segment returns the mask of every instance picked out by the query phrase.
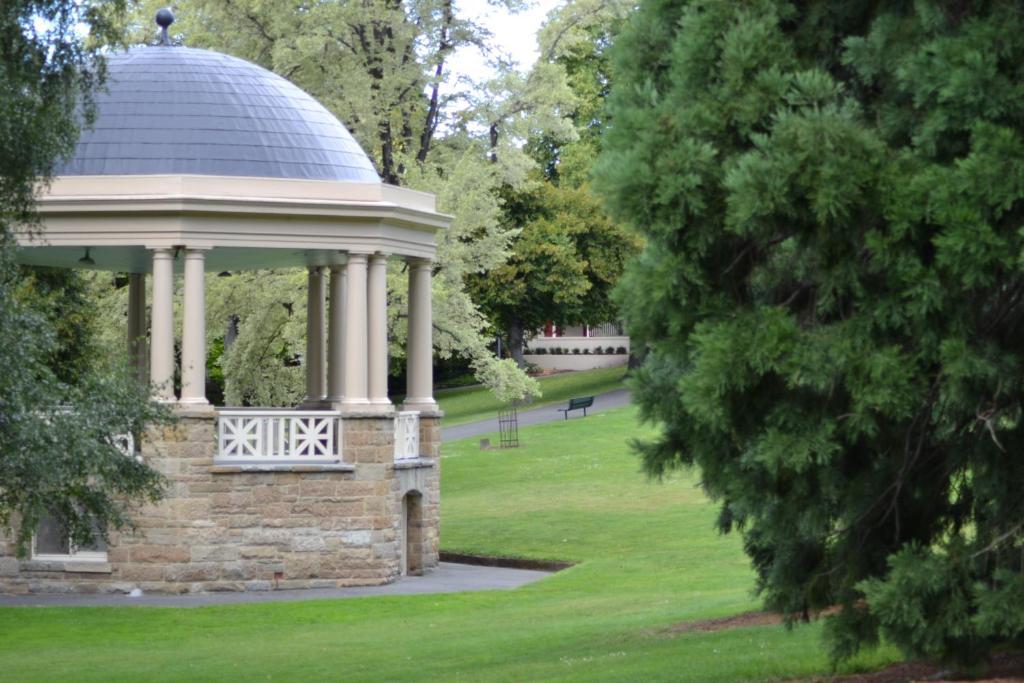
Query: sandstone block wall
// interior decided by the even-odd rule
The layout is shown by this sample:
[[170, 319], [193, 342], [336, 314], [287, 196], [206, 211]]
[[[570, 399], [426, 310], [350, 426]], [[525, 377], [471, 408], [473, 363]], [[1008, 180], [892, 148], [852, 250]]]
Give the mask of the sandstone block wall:
[[422, 416], [420, 422], [420, 432], [421, 456], [432, 464], [432, 467], [420, 469], [422, 480], [418, 483], [424, 497], [421, 526], [422, 532], [420, 537], [423, 568], [428, 571], [437, 566], [439, 560], [440, 520], [441, 434], [441, 420], [439, 414], [435, 416]]
[[[393, 420], [391, 416], [345, 416], [343, 428], [343, 465], [335, 467], [297, 466], [278, 471], [251, 471], [242, 467], [213, 465], [217, 446], [214, 416], [183, 416], [176, 425], [151, 432], [143, 442], [143, 458], [167, 477], [167, 494], [160, 503], [141, 508], [136, 515], [137, 531], [111, 535], [107, 563], [64, 561], [15, 560], [12, 544], [0, 537], [0, 592], [120, 592], [140, 588], [146, 591], [171, 592], [262, 590], [383, 584], [397, 579], [405, 565], [417, 571], [435, 567], [438, 561], [440, 416], [421, 417], [421, 460], [396, 467], [393, 458]], [[403, 519], [403, 500], [409, 494], [421, 502], [417, 519]]]

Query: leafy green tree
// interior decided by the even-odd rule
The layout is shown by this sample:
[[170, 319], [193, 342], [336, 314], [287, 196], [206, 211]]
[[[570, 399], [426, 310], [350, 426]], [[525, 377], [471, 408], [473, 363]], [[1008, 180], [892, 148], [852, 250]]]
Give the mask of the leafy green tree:
[[[90, 370], [96, 348], [96, 330], [95, 301], [91, 298], [87, 283], [80, 273], [70, 269], [22, 266], [19, 270], [18, 285], [15, 291], [18, 298], [45, 315], [46, 324], [54, 332], [55, 340], [47, 364], [52, 368], [57, 379], [65, 384], [73, 384]], [[121, 334], [119, 339], [123, 343], [125, 334]]]
[[592, 167], [599, 150], [600, 137], [605, 128], [604, 110], [611, 83], [609, 49], [634, 4], [623, 0], [574, 0], [558, 7], [551, 12], [537, 35], [541, 62], [552, 65], [563, 71], [566, 84], [575, 96], [575, 106], [570, 115], [576, 134], [572, 140], [558, 140], [549, 134], [535, 135], [529, 142], [530, 154], [540, 162], [546, 178], [558, 183], [567, 183], [577, 187], [589, 182]]
[[705, 489], [720, 503], [720, 528], [742, 530], [767, 606], [793, 615], [841, 604], [826, 629], [833, 656], [843, 658], [885, 636], [910, 655], [975, 666], [998, 644], [1022, 641], [1024, 426], [1022, 419], [1024, 302], [1021, 225], [1024, 210], [1024, 17], [1015, 1], [892, 3], [644, 0], [614, 47], [612, 97], [600, 181], [615, 215], [641, 228], [648, 244], [622, 284], [619, 298], [630, 335], [651, 350], [635, 384], [643, 416], [664, 426], [661, 437], [641, 447], [646, 469], [655, 476], [677, 466], [698, 465]]
[[211, 343], [228, 337], [227, 327], [237, 325], [237, 337], [225, 349], [220, 365], [225, 380], [225, 403], [230, 405], [272, 406], [297, 405], [305, 395], [305, 371], [295, 359], [305, 352], [306, 326], [306, 274], [304, 270], [240, 271], [228, 277], [210, 278], [207, 285], [208, 316], [216, 328], [208, 331]]
[[59, 336], [49, 324], [57, 305], [58, 280], [39, 271], [30, 282], [23, 279], [15, 262], [15, 230], [33, 230], [35, 198], [40, 184], [52, 174], [56, 159], [72, 151], [78, 132], [77, 106], [88, 112], [91, 93], [102, 77], [102, 62], [93, 62], [97, 52], [83, 41], [80, 30], [88, 24], [92, 39], [107, 41], [117, 38], [95, 3], [54, 0], [11, 1], [0, 12], [0, 155], [0, 528], [13, 528], [18, 551], [27, 552], [33, 531], [43, 514], [55, 515], [73, 544], [84, 545], [111, 529], [129, 526], [132, 505], [159, 497], [162, 479], [158, 473], [123, 452], [118, 435], [139, 433], [146, 424], [162, 419], [165, 413], [149, 399], [145, 389], [132, 383], [127, 376], [88, 366], [73, 351], [85, 342], [65, 327]]
[[538, 181], [528, 190], [512, 194], [505, 204], [506, 220], [520, 229], [512, 244], [512, 252], [507, 261], [499, 266], [469, 279], [471, 291], [498, 328], [507, 333], [511, 358], [524, 367], [524, 343], [530, 335], [551, 319], [564, 324], [600, 323], [615, 320], [617, 309], [609, 296], [623, 269], [625, 260], [637, 250], [637, 238], [608, 218], [599, 201], [586, 187], [576, 188]]
[[[511, 253], [505, 263], [468, 277], [472, 295], [502, 334], [507, 336], [511, 357], [523, 368], [525, 341], [550, 319], [563, 324], [601, 323], [615, 320], [618, 314], [610, 296], [626, 262], [639, 248], [638, 238], [607, 217], [600, 202], [588, 191], [589, 178], [596, 156], [601, 124], [601, 114], [608, 86], [607, 49], [629, 8], [618, 0], [580, 0], [554, 9], [539, 33], [540, 59], [517, 92], [554, 91], [564, 86], [570, 95], [549, 96], [549, 103], [562, 102], [561, 108], [550, 106], [544, 110], [565, 112], [566, 117], [542, 127], [531, 126], [535, 119], [521, 116], [519, 129], [511, 128], [512, 137], [527, 140], [526, 148], [541, 169], [528, 182], [504, 187], [503, 220], [514, 236], [510, 245]], [[499, 161], [507, 152], [496, 149], [505, 140], [496, 134], [493, 122], [503, 116], [516, 117], [517, 101], [495, 100], [480, 123], [491, 129], [492, 159]]]

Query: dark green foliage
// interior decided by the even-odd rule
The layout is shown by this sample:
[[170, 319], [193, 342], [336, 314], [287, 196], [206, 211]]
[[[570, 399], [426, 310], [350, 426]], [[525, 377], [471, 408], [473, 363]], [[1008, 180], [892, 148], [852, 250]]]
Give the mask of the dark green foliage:
[[[992, 593], [991, 588], [976, 583], [968, 548], [959, 539], [940, 553], [911, 544], [889, 558], [889, 575], [884, 579], [870, 579], [859, 584], [871, 606], [871, 616], [881, 624], [887, 635], [902, 647], [934, 660], [952, 659], [968, 666], [974, 666], [982, 662], [989, 648], [988, 636], [1001, 636], [1006, 620], [987, 610], [975, 610], [981, 598]], [[980, 629], [974, 620], [995, 622], [998, 628]], [[1019, 622], [1010, 628], [1019, 632]], [[1017, 602], [1015, 612], [1019, 612], [1021, 602]]]
[[720, 528], [742, 530], [768, 608], [798, 615], [839, 603], [845, 610], [826, 629], [834, 657], [845, 657], [886, 635], [909, 654], [974, 667], [993, 647], [1024, 636], [1022, 589], [1024, 426], [1021, 419], [1024, 363], [1024, 239], [1024, 15], [1014, 2], [810, 3], [646, 0], [616, 43], [610, 125], [598, 179], [615, 217], [640, 227], [649, 242], [620, 287], [618, 299], [635, 346], [649, 351], [635, 384], [644, 416], [665, 426], [661, 439], [641, 446], [646, 470], [655, 475], [681, 465], [699, 465], [705, 488], [721, 503]]
[[[149, 399], [148, 388], [137, 385], [124, 373], [105, 372], [60, 346], [60, 340], [48, 320], [50, 301], [25, 297], [25, 289], [8, 251], [0, 260], [0, 525], [15, 524], [19, 551], [27, 551], [33, 530], [42, 514], [55, 513], [74, 544], [89, 544], [97, 528], [105, 536], [107, 529], [129, 526], [132, 506], [138, 502], [155, 500], [162, 491], [162, 477], [148, 466], [123, 452], [122, 435], [140, 435], [146, 425], [165, 421], [167, 412]], [[71, 374], [73, 382], [60, 377]], [[64, 358], [72, 358], [70, 363], [59, 362]]]
[[[101, 3], [58, 1], [12, 2], [0, 8], [0, 263], [0, 526], [15, 526], [19, 552], [25, 552], [40, 516], [50, 511], [62, 523], [72, 544], [87, 545], [96, 532], [129, 525], [132, 505], [157, 498], [161, 491], [161, 475], [122, 451], [121, 435], [141, 433], [144, 425], [164, 420], [167, 412], [149, 400], [147, 389], [133, 384], [124, 373], [110, 373], [89, 364], [88, 313], [80, 283], [72, 276], [37, 269], [25, 278], [14, 263], [14, 229], [31, 229], [37, 180], [49, 178], [57, 158], [70, 152], [78, 133], [76, 107], [88, 113], [88, 97], [102, 73], [101, 65], [90, 62], [94, 51], [85, 45], [77, 32], [87, 23], [96, 42], [111, 38], [108, 26], [98, 11]], [[116, 10], [121, 3], [103, 3], [104, 13]]]

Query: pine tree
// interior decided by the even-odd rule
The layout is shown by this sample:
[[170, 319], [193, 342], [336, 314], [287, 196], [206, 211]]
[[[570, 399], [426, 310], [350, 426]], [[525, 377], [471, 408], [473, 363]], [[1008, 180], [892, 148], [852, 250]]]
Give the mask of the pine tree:
[[664, 426], [661, 438], [641, 447], [646, 470], [655, 475], [677, 466], [698, 465], [704, 487], [720, 504], [719, 528], [742, 531], [767, 606], [794, 616], [841, 604], [826, 630], [833, 657], [842, 658], [887, 636], [909, 655], [975, 666], [997, 645], [1024, 638], [1024, 421], [1024, 272], [1021, 261], [1024, 200], [1024, 19], [1018, 3], [1005, 1], [900, 3], [644, 0], [615, 46], [611, 113], [599, 180], [615, 215], [641, 228], [648, 244], [618, 293], [630, 335], [650, 352], [635, 385], [643, 416]]

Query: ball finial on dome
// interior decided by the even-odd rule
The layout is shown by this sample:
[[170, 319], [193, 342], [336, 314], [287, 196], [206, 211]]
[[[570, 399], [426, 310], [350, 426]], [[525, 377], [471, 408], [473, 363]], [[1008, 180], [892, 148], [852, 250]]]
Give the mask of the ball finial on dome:
[[167, 46], [172, 45], [168, 33], [168, 27], [173, 23], [175, 19], [173, 14], [169, 8], [162, 8], [156, 13], [155, 22], [161, 27], [161, 32], [159, 44]]
[[156, 23], [162, 28], [166, 30], [175, 20], [175, 18], [172, 12], [169, 8], [163, 8], [157, 11], [155, 19]]

